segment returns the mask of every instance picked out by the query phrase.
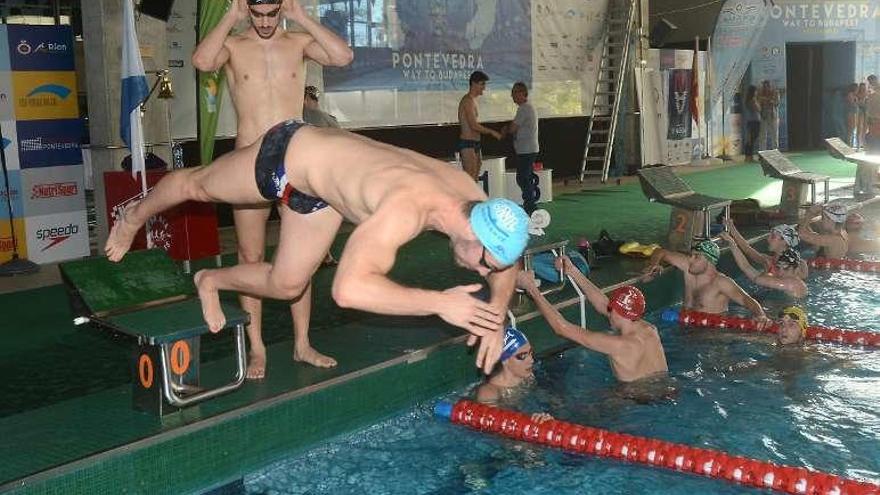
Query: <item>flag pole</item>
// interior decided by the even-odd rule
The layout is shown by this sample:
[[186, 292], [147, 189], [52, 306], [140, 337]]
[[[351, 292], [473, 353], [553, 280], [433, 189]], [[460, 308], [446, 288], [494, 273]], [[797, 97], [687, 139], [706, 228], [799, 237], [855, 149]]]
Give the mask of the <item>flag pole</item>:
[[[123, 0], [123, 32], [121, 66], [122, 71], [121, 92], [120, 134], [122, 139], [131, 152], [132, 178], [136, 179], [135, 175], [140, 174], [141, 189], [142, 197], [146, 196], [148, 189], [145, 165], [143, 128], [142, 121], [145, 100], [149, 97], [149, 92], [138, 40], [134, 11], [134, 0]], [[146, 228], [147, 248], [153, 247], [148, 220]]]
[[[699, 36], [695, 36], [694, 54], [692, 60], [692, 76], [694, 79], [692, 86], [696, 93], [692, 99], [695, 107], [692, 111], [692, 115], [696, 117], [697, 137], [699, 141], [702, 137], [702, 132], [700, 124], [700, 110], [705, 110], [700, 108], [699, 101], [700, 97], [699, 88]], [[704, 145], [703, 156], [705, 153], [705, 147]]]

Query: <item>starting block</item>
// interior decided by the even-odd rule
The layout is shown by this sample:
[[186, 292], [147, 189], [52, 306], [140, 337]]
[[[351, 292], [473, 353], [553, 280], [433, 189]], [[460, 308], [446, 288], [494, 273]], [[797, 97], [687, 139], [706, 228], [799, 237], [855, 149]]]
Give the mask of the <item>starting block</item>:
[[237, 307], [222, 305], [228, 327], [233, 327], [236, 346], [236, 372], [231, 382], [209, 389], [200, 388], [200, 336], [210, 332], [202, 316], [201, 305], [191, 279], [181, 273], [165, 251], [154, 249], [127, 253], [122, 262], [113, 263], [104, 257], [94, 257], [60, 264], [60, 271], [69, 294], [74, 314], [74, 323], [78, 325], [89, 323], [97, 327], [131, 339], [135, 343], [132, 362], [133, 408], [160, 416], [231, 391], [243, 385], [246, 370], [245, 329], [250, 316]]
[[703, 195], [692, 190], [689, 185], [674, 173], [671, 166], [641, 168], [638, 173], [642, 190], [649, 201], [667, 204], [673, 207], [670, 218], [668, 236], [668, 248], [677, 251], [690, 252], [694, 238], [707, 239], [711, 238], [711, 216], [715, 210], [722, 210], [725, 217], [729, 217], [729, 211], [731, 200]]
[[852, 148], [839, 138], [827, 138], [825, 140], [827, 149], [830, 155], [838, 159], [855, 163], [857, 167], [853, 189], [854, 196], [867, 199], [875, 196], [875, 185], [877, 173], [880, 168], [880, 154], [862, 152], [858, 152]]
[[[830, 177], [802, 171], [799, 167], [785, 156], [778, 149], [759, 151], [758, 154], [764, 175], [773, 178], [783, 180], [782, 195], [780, 201], [780, 212], [787, 218], [800, 220], [801, 205], [810, 206], [817, 204], [817, 195], [816, 186], [819, 181], [824, 183], [824, 203], [828, 200], [829, 185]], [[810, 192], [809, 201], [807, 203], [807, 186]]]

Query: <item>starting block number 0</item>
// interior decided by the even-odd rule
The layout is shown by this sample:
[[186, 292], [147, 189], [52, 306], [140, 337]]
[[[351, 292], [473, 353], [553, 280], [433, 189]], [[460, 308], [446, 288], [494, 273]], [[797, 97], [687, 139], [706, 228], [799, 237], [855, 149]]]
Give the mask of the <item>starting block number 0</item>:
[[183, 375], [188, 370], [191, 360], [191, 353], [190, 348], [187, 342], [183, 340], [178, 340], [172, 347], [170, 356], [171, 368], [172, 372], [177, 375]]
[[139, 359], [138, 366], [138, 374], [140, 383], [144, 389], [150, 389], [153, 383], [154, 372], [152, 359], [146, 354], [142, 354]]

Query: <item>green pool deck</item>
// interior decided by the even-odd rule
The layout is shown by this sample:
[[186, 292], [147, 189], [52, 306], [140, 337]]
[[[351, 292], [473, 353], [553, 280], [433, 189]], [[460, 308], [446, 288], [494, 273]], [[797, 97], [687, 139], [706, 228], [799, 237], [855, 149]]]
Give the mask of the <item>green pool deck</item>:
[[[199, 493], [241, 476], [287, 454], [375, 422], [409, 406], [479, 380], [472, 350], [463, 345], [465, 334], [435, 318], [388, 317], [337, 308], [329, 296], [333, 268], [325, 268], [315, 275], [311, 338], [315, 347], [340, 361], [336, 369], [320, 369], [293, 362], [289, 307], [280, 301], [266, 301], [263, 322], [269, 360], [266, 380], [248, 382], [238, 391], [159, 419], [131, 409], [130, 362], [132, 342], [88, 327], [73, 326], [65, 289], [59, 285], [0, 295], [4, 323], [0, 351], [0, 461], [0, 492], [77, 494], [132, 493]], [[616, 238], [661, 243], [667, 227], [669, 207], [647, 201], [636, 182], [558, 196], [546, 207], [554, 217], [547, 238], [595, 237], [604, 227]], [[475, 281], [477, 276], [454, 267], [446, 238], [428, 232], [401, 250], [392, 276], [403, 283], [439, 289]], [[684, 178], [697, 192], [731, 198], [753, 197], [769, 208], [778, 201], [782, 182], [763, 177], [759, 164], [745, 163], [689, 174]], [[226, 380], [233, 365], [231, 333], [202, 339], [202, 380], [207, 384]], [[845, 186], [852, 183], [855, 165], [833, 159], [822, 153], [789, 155], [803, 170], [830, 175], [837, 194], [846, 194]], [[619, 257], [603, 260], [590, 277], [603, 288], [625, 281], [642, 268], [643, 261]], [[667, 305], [679, 299], [678, 279], [670, 274], [644, 286], [652, 309]], [[541, 318], [521, 322], [539, 354], [561, 349], [566, 344], [551, 334]], [[570, 301], [575, 294], [570, 288], [552, 297], [555, 302]], [[605, 323], [590, 314], [588, 324], [601, 327]], [[569, 319], [577, 318], [573, 305], [563, 311]], [[224, 293], [224, 302], [235, 303], [235, 297]]]

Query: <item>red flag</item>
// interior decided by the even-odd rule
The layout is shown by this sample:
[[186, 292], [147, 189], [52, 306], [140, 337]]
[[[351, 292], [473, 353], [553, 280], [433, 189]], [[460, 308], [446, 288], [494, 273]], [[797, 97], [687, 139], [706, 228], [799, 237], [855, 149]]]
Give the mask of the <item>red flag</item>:
[[698, 126], [700, 121], [699, 117], [700, 113], [699, 105], [700, 101], [699, 94], [699, 66], [698, 62], [699, 46], [699, 38], [697, 37], [695, 41], [695, 47], [692, 62], [692, 72], [690, 98], [690, 106], [692, 118]]

